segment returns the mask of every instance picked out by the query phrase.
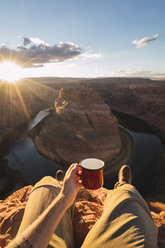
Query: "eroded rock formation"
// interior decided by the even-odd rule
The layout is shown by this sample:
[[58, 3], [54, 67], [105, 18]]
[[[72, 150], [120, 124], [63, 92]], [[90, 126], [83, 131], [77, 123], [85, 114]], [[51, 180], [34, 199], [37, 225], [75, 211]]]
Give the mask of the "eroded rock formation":
[[[110, 78], [103, 81], [102, 79], [91, 82], [91, 86], [99, 92], [99, 93], [108, 104], [117, 110], [127, 113], [140, 118], [145, 121], [160, 129], [161, 131], [165, 133], [165, 92], [164, 81], [153, 81], [149, 79], [135, 78]], [[164, 138], [165, 141], [165, 135]]]
[[46, 119], [35, 139], [35, 144], [40, 152], [47, 157], [50, 158], [61, 165], [65, 166], [73, 162], [78, 162], [87, 157], [97, 157], [105, 161], [108, 161], [118, 154], [121, 148], [121, 142], [118, 129], [118, 123], [116, 117], [113, 116], [109, 108], [97, 93], [91, 89], [84, 87], [67, 87], [60, 90], [59, 96], [55, 102], [55, 113]]

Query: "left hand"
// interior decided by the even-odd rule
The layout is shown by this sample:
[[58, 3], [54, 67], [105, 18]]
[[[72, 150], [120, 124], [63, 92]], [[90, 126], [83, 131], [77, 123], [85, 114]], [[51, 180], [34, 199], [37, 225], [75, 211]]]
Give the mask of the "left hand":
[[[70, 207], [73, 203], [76, 197], [80, 187], [79, 176], [77, 175], [78, 171], [78, 168], [79, 164], [77, 163], [75, 163], [71, 165], [67, 171], [64, 178], [63, 185], [61, 192], [63, 194], [67, 201], [67, 206]], [[81, 173], [80, 171], [79, 174]]]

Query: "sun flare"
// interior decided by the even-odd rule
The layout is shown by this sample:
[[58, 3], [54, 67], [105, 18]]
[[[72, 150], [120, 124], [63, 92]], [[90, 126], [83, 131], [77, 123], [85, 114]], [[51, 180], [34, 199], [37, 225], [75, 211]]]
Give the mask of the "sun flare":
[[0, 79], [4, 81], [7, 81], [11, 83], [14, 83], [23, 77], [23, 69], [15, 63], [10, 61], [2, 61], [4, 62], [0, 63]]

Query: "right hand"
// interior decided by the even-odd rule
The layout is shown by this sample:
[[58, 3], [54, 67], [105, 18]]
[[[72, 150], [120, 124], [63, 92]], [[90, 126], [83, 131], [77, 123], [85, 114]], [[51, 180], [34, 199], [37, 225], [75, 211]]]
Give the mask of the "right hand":
[[63, 182], [63, 186], [61, 192], [67, 200], [67, 204], [69, 208], [73, 203], [76, 198], [78, 192], [81, 185], [81, 183], [79, 181], [79, 176], [76, 174], [79, 173], [79, 174], [82, 173], [78, 171], [78, 168], [79, 164], [77, 163], [75, 163], [70, 166], [65, 175]]

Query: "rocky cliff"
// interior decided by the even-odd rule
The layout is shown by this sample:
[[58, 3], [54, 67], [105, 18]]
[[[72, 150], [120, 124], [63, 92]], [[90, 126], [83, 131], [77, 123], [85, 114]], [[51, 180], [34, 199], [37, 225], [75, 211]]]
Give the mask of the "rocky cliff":
[[[75, 244], [75, 248], [81, 247], [82, 242], [89, 231], [100, 217], [103, 211], [103, 206], [108, 190], [104, 188], [101, 188], [97, 190], [87, 190], [83, 187], [79, 192], [77, 198], [76, 198], [74, 219], [73, 222], [74, 234]], [[17, 191], [3, 201], [0, 201], [0, 247], [4, 247], [15, 237], [22, 219], [27, 200], [32, 189], [32, 186], [27, 186]], [[164, 244], [160, 244], [165, 241], [164, 239], [165, 235], [165, 204], [159, 204], [153, 206], [152, 202], [149, 202], [149, 206], [151, 207], [151, 213], [154, 220], [159, 229], [159, 234], [158, 239], [160, 247], [164, 247]]]
[[38, 79], [37, 82], [33, 79], [24, 79], [16, 84], [12, 84], [5, 82], [0, 82], [0, 199], [2, 199], [5, 194], [12, 190], [12, 188], [16, 187], [21, 184], [22, 184], [23, 180], [20, 173], [8, 167], [7, 161], [4, 160], [4, 154], [6, 150], [9, 146], [10, 142], [18, 136], [26, 127], [34, 116], [41, 110], [48, 107], [51, 102], [53, 102], [57, 95], [58, 90], [55, 89], [44, 84], [43, 81], [41, 84]]
[[[88, 147], [96, 152], [102, 151], [102, 147], [98, 142], [103, 134], [102, 142], [105, 140], [105, 157], [108, 157], [109, 141], [104, 136], [107, 132], [108, 138], [111, 133], [118, 134], [115, 129], [116, 121], [110, 111], [106, 117], [107, 107], [103, 106], [101, 98], [95, 93], [92, 99], [92, 105], [83, 97], [89, 92], [85, 91], [81, 95], [84, 106], [79, 103], [78, 87], [86, 86], [92, 88], [112, 107], [120, 111], [139, 117], [158, 128], [165, 133], [165, 93], [164, 82], [155, 81], [140, 79], [99, 79], [97, 80], [85, 80], [75, 83], [71, 83], [73, 91], [70, 89], [62, 91], [58, 99], [55, 103], [57, 114], [54, 113], [51, 118], [47, 118], [45, 123], [35, 139], [36, 144], [39, 150], [45, 155], [50, 158], [55, 159], [66, 164], [66, 161], [61, 159], [61, 155], [65, 154], [65, 160], [70, 159], [70, 144], [75, 151], [82, 149], [82, 153], [77, 161], [81, 160], [81, 156], [88, 152]], [[53, 79], [49, 84], [45, 83], [51, 79], [38, 80], [36, 82], [26, 81], [26, 83], [18, 86], [10, 85], [7, 86], [2, 83], [0, 85], [1, 89], [0, 94], [0, 135], [1, 155], [3, 155], [3, 151], [11, 136], [15, 136], [20, 130], [20, 126], [25, 126], [29, 120], [29, 115], [32, 116], [57, 97], [57, 92]], [[12, 239], [16, 232], [12, 229], [19, 225], [24, 210], [21, 210], [21, 201], [24, 209], [26, 200], [19, 200], [18, 194], [21, 197], [20, 191], [17, 195], [0, 202], [0, 235], [1, 241], [0, 245], [7, 244], [8, 240]], [[160, 179], [155, 192], [147, 199], [151, 208], [153, 217], [158, 226], [161, 226], [165, 221], [164, 213], [165, 209], [164, 203], [165, 184], [164, 186], [165, 164], [165, 154], [162, 152], [159, 163], [160, 175]], [[89, 200], [92, 196], [87, 196], [90, 205], [84, 200], [80, 205], [85, 204], [78, 210], [82, 213], [86, 212], [87, 216], [90, 210], [92, 216], [97, 218], [101, 215], [102, 204], [96, 205], [96, 200]], [[81, 231], [84, 230], [88, 231], [94, 222], [91, 218], [84, 218], [79, 217], [80, 224], [84, 225]], [[8, 185], [9, 179], [5, 176], [6, 171], [1, 167], [0, 189], [4, 190], [4, 185]], [[112, 130], [108, 130], [108, 124], [102, 132], [98, 131], [102, 128], [103, 121], [112, 123]], [[120, 142], [119, 139], [114, 148], [112, 146], [113, 154], [119, 150]], [[92, 136], [92, 130], [97, 132], [98, 140]], [[89, 227], [85, 228], [85, 223], [84, 219], [89, 219]], [[58, 89], [64, 86], [64, 80], [59, 83], [57, 87]], [[85, 110], [82, 115], [78, 113], [81, 108], [83, 106]], [[103, 114], [103, 116], [96, 112], [98, 107]], [[96, 95], [99, 100], [99, 105], [94, 100]], [[90, 108], [93, 104], [95, 111], [92, 112]], [[58, 132], [53, 133], [53, 128], [57, 128]], [[50, 130], [44, 127], [49, 124]], [[72, 101], [68, 100], [70, 93]], [[77, 142], [72, 137], [73, 132]], [[82, 236], [77, 234], [80, 238], [81, 243]], [[57, 153], [53, 151], [55, 146]], [[70, 121], [74, 121], [71, 126]], [[98, 122], [96, 126], [95, 119]], [[68, 113], [70, 112], [74, 118]], [[89, 112], [91, 116], [89, 120]], [[57, 136], [57, 140], [53, 139]], [[77, 119], [76, 114], [79, 114]]]
[[10, 196], [4, 200], [0, 200], [0, 247], [5, 247], [16, 235], [21, 221], [23, 216], [25, 207], [30, 193], [32, 189], [32, 186], [27, 186], [15, 192]]
[[59, 95], [55, 102], [55, 111], [53, 115], [47, 118], [42, 126], [40, 127], [38, 135], [34, 139], [35, 144], [40, 153], [60, 164], [64, 167], [73, 162], [81, 160], [88, 157], [97, 157], [105, 161], [108, 161], [117, 155], [121, 148], [121, 141], [118, 128], [118, 123], [116, 117], [113, 116], [109, 108], [97, 93], [91, 89], [84, 87], [67, 87], [60, 90]]
[[48, 106], [52, 99], [55, 99], [58, 91], [47, 86], [38, 83], [33, 80], [25, 79], [16, 84], [5, 83], [0, 81], [0, 154], [8, 147], [8, 143], [11, 139], [16, 137], [25, 126], [29, 123], [36, 113], [37, 113], [43, 108]]
[[[131, 78], [111, 78], [105, 79], [91, 80], [89, 85], [96, 90], [111, 107], [122, 112], [138, 117], [152, 125], [158, 128], [165, 134], [165, 89], [164, 84], [165, 86], [165, 81], [154, 81], [149, 79]], [[165, 141], [165, 135], [164, 138]]]

